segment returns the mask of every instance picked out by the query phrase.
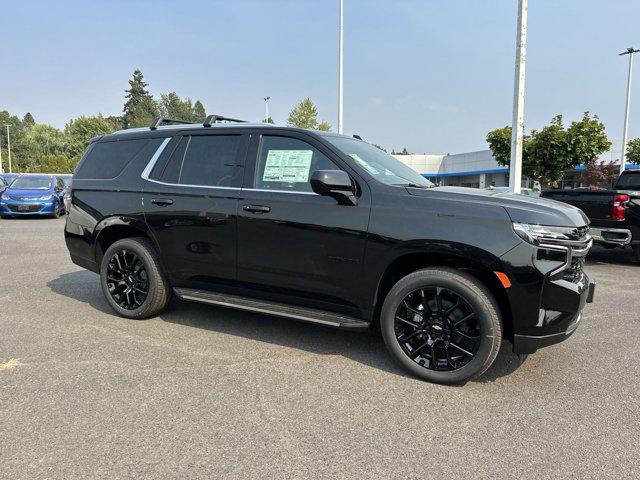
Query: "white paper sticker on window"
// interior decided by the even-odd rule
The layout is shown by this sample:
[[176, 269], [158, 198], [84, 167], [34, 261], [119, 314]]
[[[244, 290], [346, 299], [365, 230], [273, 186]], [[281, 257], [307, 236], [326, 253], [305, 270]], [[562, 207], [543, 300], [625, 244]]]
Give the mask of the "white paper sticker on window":
[[267, 182], [305, 183], [308, 181], [313, 154], [313, 150], [269, 150], [268, 152], [262, 181]]

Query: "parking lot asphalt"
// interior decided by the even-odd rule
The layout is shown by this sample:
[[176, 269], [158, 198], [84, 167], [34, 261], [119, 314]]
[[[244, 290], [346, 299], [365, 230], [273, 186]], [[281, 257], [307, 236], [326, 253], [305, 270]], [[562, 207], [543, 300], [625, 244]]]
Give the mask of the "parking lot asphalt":
[[436, 386], [407, 376], [390, 359], [377, 335], [337, 331], [271, 317], [173, 300], [167, 312], [143, 322], [115, 317], [101, 293], [98, 276], [72, 265], [63, 241], [63, 219], [0, 220], [0, 478], [413, 478], [640, 478], [640, 334], [640, 266], [633, 263], [630, 252], [593, 248], [587, 270], [598, 282], [596, 302], [587, 306], [581, 326], [567, 342], [541, 350], [520, 364], [505, 344], [494, 366], [480, 380], [457, 387]]

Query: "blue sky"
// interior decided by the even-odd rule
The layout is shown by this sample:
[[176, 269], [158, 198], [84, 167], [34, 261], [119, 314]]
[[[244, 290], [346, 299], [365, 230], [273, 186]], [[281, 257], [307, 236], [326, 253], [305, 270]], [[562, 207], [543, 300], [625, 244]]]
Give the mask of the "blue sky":
[[[337, 127], [337, 43], [338, 0], [74, 1], [41, 1], [3, 2], [0, 19], [0, 108], [20, 114], [30, 111], [38, 121], [61, 127], [74, 116], [96, 114], [120, 114], [127, 81], [136, 67], [142, 69], [153, 95], [173, 91], [203, 102], [208, 112], [259, 120], [264, 112], [263, 96], [271, 96], [271, 113], [277, 123], [284, 123], [291, 106], [308, 95], [318, 106], [321, 117]], [[454, 153], [486, 148], [486, 131], [509, 124], [511, 118], [517, 5], [514, 0], [345, 0], [345, 131], [395, 150], [405, 146], [414, 153]], [[540, 128], [559, 112], [570, 122], [586, 110], [600, 115], [613, 141], [621, 138], [626, 80], [626, 59], [616, 55], [632, 44], [640, 48], [637, 0], [530, 0], [525, 117], [527, 128]], [[640, 57], [637, 61], [629, 136], [640, 137]]]

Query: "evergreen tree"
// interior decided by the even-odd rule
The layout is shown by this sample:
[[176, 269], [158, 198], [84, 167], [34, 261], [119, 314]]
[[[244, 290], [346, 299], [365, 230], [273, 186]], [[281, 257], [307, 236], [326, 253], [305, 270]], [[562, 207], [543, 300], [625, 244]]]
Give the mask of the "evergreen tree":
[[157, 107], [152, 97], [146, 88], [148, 85], [144, 80], [143, 74], [140, 70], [136, 69], [133, 74], [133, 78], [129, 82], [130, 87], [126, 92], [125, 98], [127, 99], [124, 105], [123, 112], [123, 121], [125, 128], [129, 128], [137, 126], [142, 126], [143, 122], [149, 124], [151, 120], [157, 113]]
[[313, 103], [308, 97], [297, 104], [291, 111], [288, 118], [287, 123], [291, 127], [311, 129], [317, 129], [319, 125], [318, 120], [318, 114], [317, 109]]
[[31, 113], [27, 112], [24, 116], [22, 120], [22, 130], [25, 134], [26, 133], [35, 125], [35, 120]]
[[206, 117], [206, 111], [202, 103], [198, 100], [194, 103], [193, 108], [194, 119], [193, 120], [199, 123], [203, 122]]

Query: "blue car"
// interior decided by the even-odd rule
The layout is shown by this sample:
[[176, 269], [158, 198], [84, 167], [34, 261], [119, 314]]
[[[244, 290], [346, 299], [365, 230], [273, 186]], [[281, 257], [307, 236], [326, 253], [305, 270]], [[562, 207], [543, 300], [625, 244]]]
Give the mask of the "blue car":
[[56, 218], [65, 213], [64, 197], [66, 191], [64, 183], [59, 177], [50, 175], [19, 175], [0, 196], [0, 217], [5, 218], [22, 215], [35, 215], [48, 216]]

